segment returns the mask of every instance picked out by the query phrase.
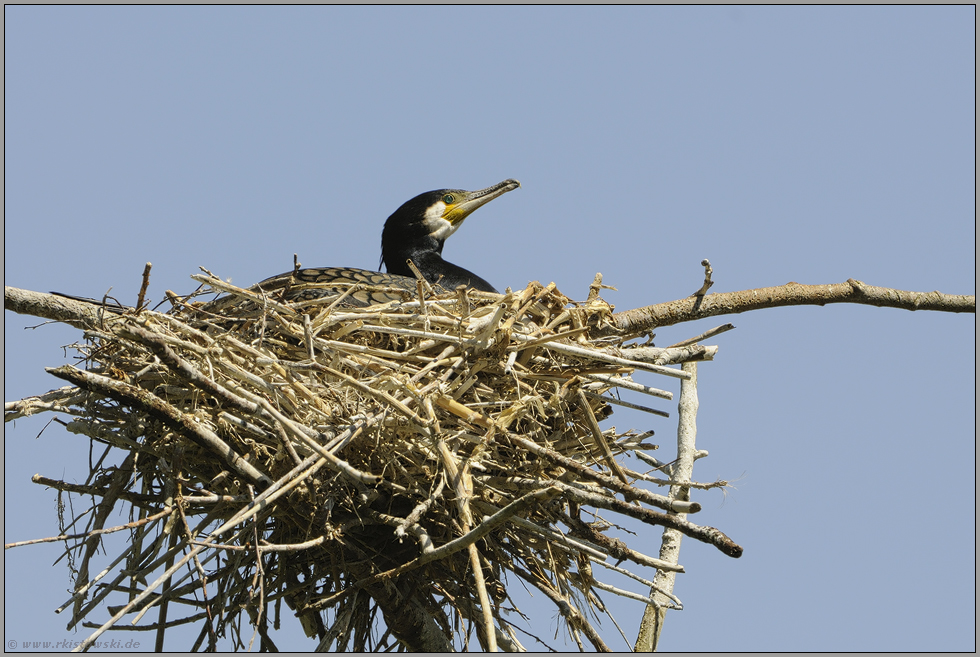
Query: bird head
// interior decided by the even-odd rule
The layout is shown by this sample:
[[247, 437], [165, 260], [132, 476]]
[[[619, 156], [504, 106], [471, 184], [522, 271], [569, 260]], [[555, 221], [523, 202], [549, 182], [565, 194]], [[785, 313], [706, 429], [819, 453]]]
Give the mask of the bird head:
[[518, 180], [508, 179], [497, 184], [477, 191], [468, 191], [456, 189], [443, 189], [426, 192], [411, 199], [398, 208], [387, 220], [382, 234], [382, 263], [392, 263], [394, 253], [415, 246], [441, 253], [445, 240], [457, 230], [468, 216], [478, 208], [492, 200], [520, 186]]

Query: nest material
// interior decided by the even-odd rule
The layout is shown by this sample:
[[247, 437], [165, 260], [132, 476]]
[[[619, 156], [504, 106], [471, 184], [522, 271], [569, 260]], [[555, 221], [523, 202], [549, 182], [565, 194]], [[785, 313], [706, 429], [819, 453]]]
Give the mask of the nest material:
[[[353, 309], [332, 297], [289, 304], [229, 286], [212, 277], [195, 277], [237, 299], [217, 305], [179, 304], [167, 314], [146, 311], [111, 316], [79, 346], [88, 369], [65, 366], [50, 371], [73, 385], [7, 408], [8, 419], [47, 409], [72, 414], [68, 428], [123, 454], [96, 460], [87, 485], [41, 480], [61, 490], [92, 495], [88, 531], [66, 549], [80, 563], [72, 624], [100, 625], [87, 620], [114, 590], [126, 594], [126, 608], [109, 608], [117, 617], [161, 604], [158, 634], [178, 623], [199, 623], [197, 648], [229, 635], [244, 648], [243, 610], [267, 649], [275, 646], [269, 617], [277, 626], [284, 601], [322, 648], [360, 650], [390, 647], [393, 637], [410, 649], [450, 648], [474, 634], [482, 647], [522, 648], [510, 623], [508, 587], [522, 580], [554, 602], [579, 646], [583, 635], [596, 648], [606, 647], [589, 620], [602, 608], [592, 564], [607, 566], [639, 580], [640, 594], [612, 591], [649, 602], [650, 567], [678, 570], [606, 534], [615, 515], [673, 528], [735, 556], [741, 550], [719, 531], [680, 520], [674, 513], [698, 510], [632, 484], [644, 476], [626, 467], [621, 456], [656, 448], [642, 441], [649, 435], [598, 427], [619, 400], [604, 393], [622, 387], [669, 399], [671, 394], [633, 382], [636, 368], [681, 377], [683, 373], [664, 364], [705, 354], [625, 345], [626, 336], [589, 340], [589, 329], [604, 324], [611, 311], [594, 286], [587, 302], [573, 304], [550, 284], [503, 295], [468, 292], [404, 301]], [[111, 510], [132, 505], [131, 541], [100, 580], [89, 581], [89, 565]], [[646, 578], [607, 562], [646, 567]], [[387, 630], [380, 638], [373, 630], [380, 610]]]

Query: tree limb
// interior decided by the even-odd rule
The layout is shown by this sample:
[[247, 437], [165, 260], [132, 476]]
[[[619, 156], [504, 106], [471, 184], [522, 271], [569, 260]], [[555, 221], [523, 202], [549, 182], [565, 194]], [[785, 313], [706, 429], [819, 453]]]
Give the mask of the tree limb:
[[31, 291], [5, 285], [4, 309], [19, 313], [61, 322], [83, 330], [103, 327], [103, 323], [117, 316], [116, 312], [122, 307], [108, 305], [104, 308], [101, 304], [83, 301], [53, 294]]
[[975, 295], [951, 295], [938, 292], [914, 292], [867, 285], [853, 278], [843, 283], [820, 285], [805, 285], [793, 282], [782, 286], [690, 297], [680, 300], [647, 306], [613, 314], [611, 325], [600, 333], [624, 332], [637, 333], [660, 327], [714, 316], [739, 313], [764, 308], [799, 305], [824, 305], [832, 303], [854, 303], [913, 310], [930, 310], [948, 312], [976, 312]]

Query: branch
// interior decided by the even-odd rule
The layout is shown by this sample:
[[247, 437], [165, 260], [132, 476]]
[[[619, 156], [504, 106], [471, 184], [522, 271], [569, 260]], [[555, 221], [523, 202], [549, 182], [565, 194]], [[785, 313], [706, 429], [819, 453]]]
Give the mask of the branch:
[[938, 292], [914, 292], [867, 285], [854, 279], [849, 279], [844, 283], [821, 285], [805, 285], [793, 282], [782, 286], [690, 297], [680, 300], [648, 306], [613, 314], [611, 326], [602, 333], [622, 332], [635, 333], [673, 324], [726, 314], [734, 314], [765, 308], [800, 305], [824, 305], [832, 303], [853, 303], [913, 310], [928, 310], [948, 312], [976, 312], [974, 295], [951, 295]]
[[[64, 323], [83, 330], [102, 327], [103, 321], [109, 321], [121, 307], [108, 305], [104, 309], [101, 303], [77, 300], [67, 297], [21, 289], [5, 285], [5, 309], [21, 314], [31, 315]], [[106, 313], [107, 308], [110, 312]]]
[[[684, 370], [691, 374], [691, 378], [682, 382], [678, 407], [679, 415], [677, 437], [678, 456], [671, 477], [673, 484], [670, 490], [670, 498], [682, 501], [689, 500], [690, 490], [687, 485], [691, 479], [696, 453], [695, 445], [696, 435], [696, 417], [699, 404], [697, 389], [697, 364], [693, 362], [683, 364]], [[638, 637], [634, 648], [635, 652], [651, 652], [657, 650], [667, 610], [672, 597], [676, 573], [665, 570], [657, 570], [650, 593], [651, 603], [646, 607], [640, 626]], [[665, 527], [659, 558], [670, 563], [678, 563], [682, 534], [674, 529]], [[686, 514], [677, 514], [679, 519], [686, 520]]]

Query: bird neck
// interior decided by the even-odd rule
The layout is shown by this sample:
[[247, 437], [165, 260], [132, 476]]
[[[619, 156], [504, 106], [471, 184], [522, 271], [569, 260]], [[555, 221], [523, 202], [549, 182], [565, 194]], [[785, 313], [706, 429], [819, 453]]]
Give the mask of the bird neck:
[[488, 282], [477, 275], [442, 258], [441, 254], [443, 243], [429, 238], [428, 248], [423, 248], [422, 243], [417, 243], [408, 248], [392, 249], [390, 253], [386, 251], [383, 258], [388, 273], [412, 277], [416, 276], [406, 263], [409, 258], [430, 283], [437, 284], [448, 290], [452, 290], [461, 285], [488, 292], [496, 292], [495, 288]]
[[382, 243], [382, 262], [385, 266], [388, 273], [415, 277], [413, 273], [406, 263], [410, 258], [417, 267], [421, 267], [423, 262], [443, 261], [441, 255], [444, 242], [428, 236], [422, 236], [414, 239], [407, 243], [388, 244], [384, 239]]

